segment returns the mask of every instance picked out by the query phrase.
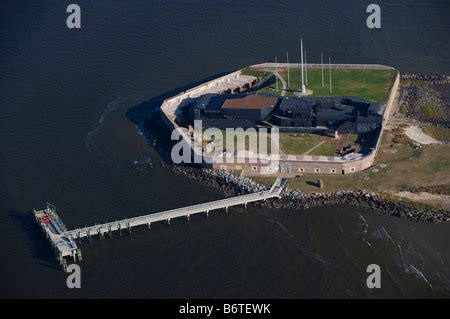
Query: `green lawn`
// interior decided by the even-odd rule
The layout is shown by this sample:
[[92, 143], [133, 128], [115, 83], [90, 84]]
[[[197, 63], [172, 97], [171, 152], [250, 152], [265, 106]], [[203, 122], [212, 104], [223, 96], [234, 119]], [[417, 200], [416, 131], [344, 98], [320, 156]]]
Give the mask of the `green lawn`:
[[301, 155], [303, 154], [321, 142], [321, 137], [315, 134], [297, 133], [292, 133], [280, 132], [280, 147], [284, 154]]
[[[279, 144], [281, 152], [285, 154], [300, 155], [304, 154], [324, 141], [320, 134], [296, 133], [279, 132], [279, 138], [280, 136]], [[236, 132], [234, 138], [234, 150], [256, 150], [261, 151], [259, 143], [259, 134], [256, 141], [249, 138], [245, 132]], [[337, 141], [328, 140], [308, 154], [310, 155], [333, 156], [335, 153], [337, 146]], [[227, 135], [225, 130], [221, 130], [222, 136], [218, 136], [209, 138], [204, 134], [204, 147], [208, 143], [214, 140], [216, 145], [217, 150], [220, 146], [224, 149], [231, 150], [233, 147], [232, 145], [227, 145]], [[267, 154], [271, 154], [271, 135], [267, 133]], [[238, 139], [245, 142], [245, 148], [241, 147], [237, 148]]]
[[327, 156], [333, 156], [335, 155], [338, 144], [336, 141], [329, 141], [323, 144], [311, 151], [308, 155]]
[[226, 130], [221, 130], [221, 135], [210, 137], [204, 133], [204, 146], [210, 142], [214, 141], [217, 151], [220, 147], [221, 149], [230, 151], [232, 150], [236, 151], [241, 150], [249, 150], [258, 152], [262, 152], [264, 154], [271, 154], [272, 142], [270, 133], [267, 134], [266, 141], [267, 148], [264, 152], [264, 147], [260, 145], [259, 140], [260, 138], [259, 133], [256, 133], [256, 138], [250, 138], [248, 133], [242, 132], [237, 131], [233, 133], [234, 137], [234, 142], [230, 141], [231, 144], [228, 143]]
[[[328, 140], [324, 140], [322, 136], [318, 134], [280, 132], [279, 135], [280, 139], [279, 144], [281, 152], [285, 154], [298, 155], [302, 155], [311, 150], [307, 155], [328, 156], [334, 156], [338, 145], [338, 141]], [[236, 146], [238, 139], [245, 140], [245, 150], [260, 150], [259, 141], [259, 136], [256, 142], [248, 138], [245, 132], [241, 134], [237, 132], [235, 138], [234, 138]], [[223, 137], [218, 136], [215, 140], [216, 145], [222, 145], [224, 149], [231, 150], [232, 146], [227, 144], [226, 132], [221, 130]], [[351, 144], [351, 142], [357, 139], [358, 134], [353, 134], [349, 136], [347, 144]], [[267, 135], [268, 154], [271, 154], [271, 143], [270, 134]], [[211, 141], [211, 139], [205, 137], [205, 143]], [[313, 150], [313, 148], [321, 143], [322, 141], [324, 143]], [[242, 147], [238, 149], [244, 149]]]
[[244, 75], [254, 76], [258, 78], [258, 80], [260, 80], [266, 76], [266, 75], [270, 73], [271, 72], [266, 71], [262, 71], [256, 70], [250, 68], [246, 68], [241, 71], [241, 74]]
[[426, 104], [421, 107], [420, 112], [427, 117], [433, 119], [437, 119], [442, 117], [442, 114], [438, 111], [434, 105], [430, 104]]
[[423, 130], [425, 133], [437, 139], [437, 140], [446, 141], [450, 141], [450, 130], [449, 128], [441, 127], [430, 125], [431, 126], [426, 126]]
[[[397, 71], [393, 70], [359, 70], [331, 69], [332, 79], [332, 92], [330, 92], [329, 85], [329, 73], [328, 69], [324, 69], [324, 87], [322, 87], [322, 74], [320, 69], [310, 69], [308, 72], [308, 83], [307, 88], [313, 90], [313, 96], [340, 96], [345, 95], [356, 96], [368, 100], [380, 103], [385, 103], [388, 98], [390, 89], [396, 75]], [[300, 88], [301, 78], [300, 69], [290, 69], [290, 85], [286, 94], [288, 96], [294, 95], [294, 91], [298, 91]], [[279, 72], [287, 83], [287, 69], [279, 69]], [[276, 94], [275, 90], [269, 93]], [[279, 84], [281, 89], [281, 82]]]

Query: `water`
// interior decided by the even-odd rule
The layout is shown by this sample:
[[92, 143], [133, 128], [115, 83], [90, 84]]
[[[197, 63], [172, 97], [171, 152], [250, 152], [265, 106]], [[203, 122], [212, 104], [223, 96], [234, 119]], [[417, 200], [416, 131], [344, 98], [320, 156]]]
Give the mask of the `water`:
[[[299, 36], [303, 36], [310, 60], [319, 60], [321, 49], [337, 63], [385, 63], [406, 71], [450, 73], [448, 33], [450, 29], [448, 1], [430, 1], [412, 5], [410, 1], [382, 2], [382, 30], [370, 30], [365, 27], [365, 5], [356, 0], [338, 4], [333, 1], [259, 1], [255, 2], [173, 1], [112, 3], [108, 1], [77, 1], [82, 9], [82, 30], [70, 30], [65, 27], [65, 2], [53, 0], [44, 4], [15, 1], [2, 5], [0, 24], [1, 61], [0, 88], [0, 204], [1, 268], [4, 278], [0, 290], [0, 297], [406, 297], [441, 297], [450, 295], [450, 226], [418, 224], [351, 207], [326, 207], [303, 211], [278, 211], [255, 208], [230, 210], [230, 214], [214, 213], [208, 217], [195, 217], [189, 223], [183, 220], [174, 221], [171, 226], [155, 225], [151, 231], [141, 229], [122, 237], [82, 244], [82, 290], [68, 290], [65, 285], [65, 275], [56, 264], [49, 248], [29, 212], [33, 207], [41, 208], [47, 200], [56, 205], [69, 228], [197, 203], [224, 197], [219, 191], [176, 175], [160, 165], [161, 159], [135, 125], [143, 115], [129, 112], [150, 99], [185, 85], [250, 64], [272, 60], [288, 51], [292, 60], [299, 51]], [[382, 290], [368, 290], [365, 286], [365, 268], [372, 262], [382, 266]]]

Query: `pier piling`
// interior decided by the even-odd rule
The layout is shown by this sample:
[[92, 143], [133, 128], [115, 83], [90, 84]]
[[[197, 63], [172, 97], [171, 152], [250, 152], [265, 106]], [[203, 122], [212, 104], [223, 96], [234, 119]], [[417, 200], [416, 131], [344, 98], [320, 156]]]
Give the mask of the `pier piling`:
[[82, 261], [82, 258], [81, 249], [77, 249], [77, 257], [79, 261]]

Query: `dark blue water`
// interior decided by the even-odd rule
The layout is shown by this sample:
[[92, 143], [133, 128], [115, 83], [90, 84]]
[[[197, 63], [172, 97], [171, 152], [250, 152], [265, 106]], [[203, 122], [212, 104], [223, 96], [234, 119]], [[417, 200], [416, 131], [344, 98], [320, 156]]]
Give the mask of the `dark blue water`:
[[[169, 91], [211, 76], [282, 56], [289, 50], [292, 60], [299, 52], [299, 37], [303, 36], [310, 62], [318, 61], [322, 50], [337, 63], [384, 63], [408, 71], [450, 73], [448, 1], [378, 1], [382, 9], [382, 30], [369, 30], [365, 25], [367, 4], [360, 1], [179, 1], [76, 1], [82, 8], [82, 30], [70, 30], [65, 27], [66, 6], [74, 1], [54, 1], [42, 2], [6, 1], [1, 4], [0, 31], [0, 231], [2, 242], [0, 268], [4, 276], [0, 291], [1, 297], [374, 297], [441, 297], [450, 295], [450, 225], [424, 225], [379, 215], [375, 212], [349, 207], [327, 207], [305, 211], [275, 211], [256, 208], [231, 210], [230, 214], [214, 213], [208, 218], [198, 217], [189, 222], [179, 220], [170, 225], [157, 225], [150, 231], [143, 229], [122, 237], [82, 244], [82, 289], [74, 291], [65, 287], [65, 275], [56, 264], [49, 248], [29, 212], [49, 201], [56, 205], [69, 228], [222, 198], [219, 191], [176, 175], [160, 165], [161, 157], [138, 132], [129, 111]], [[367, 290], [365, 268], [372, 262], [382, 266], [382, 290]]]

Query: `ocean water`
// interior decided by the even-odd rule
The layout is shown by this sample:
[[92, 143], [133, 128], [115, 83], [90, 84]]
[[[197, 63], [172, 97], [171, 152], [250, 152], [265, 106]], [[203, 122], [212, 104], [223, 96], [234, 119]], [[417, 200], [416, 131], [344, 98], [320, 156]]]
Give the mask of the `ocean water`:
[[[190, 221], [176, 220], [169, 226], [163, 224], [108, 239], [82, 243], [82, 289], [67, 290], [64, 274], [56, 263], [49, 247], [30, 213], [33, 208], [42, 208], [47, 200], [56, 205], [66, 225], [70, 228], [198, 203], [223, 197], [219, 191], [172, 173], [144, 136], [138, 133], [139, 123], [160, 98], [184, 86], [251, 64], [273, 60], [276, 55], [281, 61], [288, 50], [291, 60], [299, 56], [299, 38], [303, 37], [310, 62], [319, 61], [321, 50], [336, 63], [383, 63], [410, 72], [450, 73], [448, 34], [450, 30], [449, 1], [379, 1], [382, 11], [382, 29], [370, 31], [365, 25], [365, 3], [350, 0], [339, 4], [335, 1], [203, 1], [77, 1], [82, 11], [82, 29], [70, 31], [65, 25], [67, 0], [38, 2], [10, 1], [1, 4], [0, 33], [0, 106], [0, 204], [1, 268], [4, 278], [0, 291], [0, 297], [113, 298], [172, 298], [268, 297], [281, 298], [316, 297], [361, 298], [396, 297], [450, 297], [450, 226], [418, 224], [355, 207], [337, 206], [295, 211], [233, 208], [229, 214], [212, 213], [209, 218], [197, 216]], [[382, 289], [370, 290], [366, 287], [366, 266], [373, 263], [380, 264], [382, 271]]]

